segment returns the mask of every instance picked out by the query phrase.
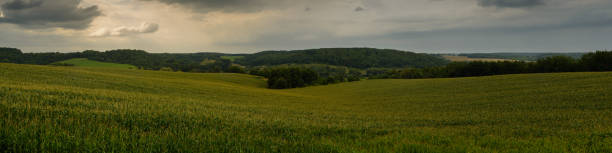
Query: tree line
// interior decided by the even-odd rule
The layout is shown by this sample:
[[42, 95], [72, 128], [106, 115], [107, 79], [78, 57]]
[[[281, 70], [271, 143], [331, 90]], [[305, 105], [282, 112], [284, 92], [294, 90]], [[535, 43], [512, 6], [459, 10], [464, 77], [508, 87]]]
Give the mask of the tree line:
[[372, 75], [368, 78], [375, 79], [389, 78], [406, 79], [431, 78], [465, 77], [476, 76], [501, 75], [506, 74], [535, 73], [569, 72], [605, 71], [612, 71], [612, 52], [608, 51], [596, 51], [596, 52], [584, 54], [581, 58], [577, 59], [567, 56], [557, 56], [542, 58], [534, 62], [513, 61], [491, 62], [478, 61], [470, 62], [454, 62], [445, 66], [424, 68], [417, 68], [395, 69], [389, 70]]
[[287, 68], [276, 68], [269, 70], [268, 79], [267, 84], [268, 82], [268, 88], [275, 89], [280, 89], [293, 88], [304, 87], [310, 85], [314, 85], [316, 81], [320, 79], [318, 73], [310, 69], [303, 68], [299, 67], [289, 67]]
[[[164, 53], [160, 54], [152, 53], [148, 53], [142, 50], [135, 50], [123, 49], [106, 51], [104, 52], [89, 50], [81, 52], [67, 53], [22, 53], [19, 49], [11, 48], [0, 48], [0, 62], [6, 62], [24, 64], [34, 64], [45, 65], [56, 62], [73, 58], [86, 58], [93, 60], [104, 62], [109, 62], [133, 65], [143, 69], [155, 70], [159, 70], [163, 68], [169, 68], [175, 71], [193, 72], [226, 72], [232, 70], [239, 71], [238, 67], [230, 67], [233, 65], [242, 65], [247, 67], [270, 66], [286, 64], [319, 64], [339, 66], [361, 69], [376, 67], [392, 68], [413, 67], [419, 68], [446, 65], [448, 61], [437, 56], [389, 49], [359, 48], [329, 48], [289, 51], [266, 51], [253, 54], [235, 54], [211, 53], [200, 53], [172, 54]], [[237, 59], [233, 62], [228, 59], [221, 58], [224, 56], [235, 56], [238, 55], [245, 57]]]
[[92, 60], [103, 62], [108, 62], [134, 65], [140, 69], [149, 70], [164, 70], [190, 72], [241, 72], [242, 68], [237, 68], [237, 66], [233, 65], [230, 60], [220, 58], [221, 55], [226, 55], [221, 53], [200, 53], [178, 54], [173, 54], [163, 53], [159, 54], [151, 53], [141, 50], [137, 50], [123, 49], [106, 51], [104, 52], [89, 50], [81, 52], [65, 53], [22, 53], [21, 50], [14, 48], [0, 48], [0, 62], [10, 63], [46, 65], [56, 62], [76, 58], [86, 58]]
[[458, 54], [458, 56], [465, 56], [471, 58], [488, 58], [503, 59], [507, 59], [525, 61], [536, 61], [540, 59], [548, 57], [561, 56], [566, 56], [571, 57], [577, 59], [581, 58], [585, 53], [461, 53], [463, 54]]
[[246, 71], [252, 75], [262, 76], [268, 79], [268, 87], [274, 89], [279, 89], [303, 87], [313, 85], [325, 85], [346, 82], [360, 81], [362, 77], [361, 72], [357, 69], [345, 67], [317, 64], [298, 65], [284, 65], [268, 67], [256, 67], [250, 68]]

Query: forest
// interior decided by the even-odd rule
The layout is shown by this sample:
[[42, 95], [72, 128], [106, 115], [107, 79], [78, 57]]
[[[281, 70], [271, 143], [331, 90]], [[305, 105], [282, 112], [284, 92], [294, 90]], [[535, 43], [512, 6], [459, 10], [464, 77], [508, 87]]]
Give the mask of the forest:
[[571, 57], [577, 59], [581, 58], [585, 53], [537, 53], [525, 52], [521, 53], [520, 52], [516, 53], [462, 53], [457, 55], [460, 56], [465, 56], [471, 58], [485, 58], [506, 59], [512, 60], [527, 61], [536, 61], [539, 59], [550, 57], [559, 56], [566, 56]]
[[444, 65], [448, 63], [448, 61], [439, 57], [427, 54], [417, 53], [388, 49], [358, 48], [325, 48], [321, 49], [298, 50], [292, 51], [266, 51], [253, 54], [248, 54], [242, 59], [237, 61], [238, 64], [252, 66], [291, 64], [323, 64], [343, 66], [362, 69], [377, 67], [392, 68], [415, 67], [419, 68]]
[[569, 56], [553, 56], [539, 59], [535, 62], [515, 61], [483, 62], [484, 61], [464, 62], [454, 62], [445, 66], [422, 68], [410, 68], [390, 70], [371, 77], [369, 78], [395, 78], [399, 79], [438, 78], [460, 77], [483, 76], [510, 74], [537, 73], [573, 72], [589, 72], [612, 71], [612, 51], [597, 51], [590, 53], [585, 53], [582, 57], [577, 59]]

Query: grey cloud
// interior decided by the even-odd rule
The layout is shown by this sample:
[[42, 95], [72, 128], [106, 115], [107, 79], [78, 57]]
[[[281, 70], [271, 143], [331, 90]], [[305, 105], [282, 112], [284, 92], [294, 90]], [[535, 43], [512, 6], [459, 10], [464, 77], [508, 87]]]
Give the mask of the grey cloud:
[[4, 17], [0, 18], [0, 23], [10, 23], [18, 25], [24, 28], [36, 29], [53, 28], [60, 28], [80, 30], [88, 28], [90, 24], [94, 19], [102, 14], [97, 6], [93, 6], [82, 8], [78, 6], [81, 2], [81, 0], [13, 0], [3, 3], [0, 8]]
[[[125, 25], [92, 31], [89, 36], [102, 37], [113, 37], [91, 41], [84, 36], [61, 35], [32, 33], [8, 24], [0, 24], [0, 42], [0, 46], [10, 46], [32, 51], [49, 49], [69, 51], [70, 50], [126, 48], [153, 49], [149, 51], [165, 52], [169, 50], [182, 51], [208, 50], [225, 52], [230, 51], [248, 51], [340, 47], [366, 47], [389, 48], [417, 51], [447, 52], [462, 51], [582, 51], [606, 48], [612, 48], [608, 38], [612, 31], [612, 1], [608, 0], [470, 0], [428, 0], [433, 2], [394, 0], [217, 0], [137, 0], [132, 1], [112, 0], [119, 6], [142, 3], [146, 1], [169, 5], [175, 5], [182, 9], [193, 11], [194, 18], [204, 18], [206, 12], [217, 11], [235, 13], [251, 13], [263, 10], [278, 10], [280, 17], [275, 16], [237, 26], [229, 25], [235, 22], [227, 22], [228, 26], [204, 26], [187, 29], [173, 18], [159, 16], [160, 20], [150, 19], [142, 19], [156, 22], [163, 26], [164, 35], [172, 38], [181, 37], [179, 41], [171, 42], [166, 38], [161, 38], [156, 35], [142, 33], [154, 33], [159, 27], [153, 24], [147, 26]], [[22, 0], [13, 7], [6, 8], [28, 8], [33, 9], [45, 6], [47, 1], [55, 2], [64, 0]], [[228, 39], [223, 36], [234, 35], [238, 37], [246, 37], [250, 39]], [[512, 8], [538, 8], [527, 11], [518, 11]], [[207, 35], [209, 30], [204, 28], [221, 31]], [[356, 13], [358, 6], [366, 10]], [[142, 5], [142, 7], [155, 7], [158, 5]], [[0, 0], [0, 5], [11, 0]], [[211, 21], [224, 18], [206, 18]], [[483, 9], [477, 7], [494, 8], [500, 9]], [[244, 30], [244, 32], [232, 32], [235, 30]], [[125, 35], [130, 38], [117, 38]], [[143, 9], [134, 11], [147, 11]], [[158, 10], [164, 12], [168, 10]]]
[[3, 4], [3, 9], [12, 10], [19, 10], [31, 8], [40, 6], [42, 3], [42, 1], [21, 1], [17, 0], [19, 1], [11, 1], [13, 2]]
[[191, 8], [195, 11], [204, 12], [216, 11], [233, 12], [251, 12], [260, 11], [266, 8], [268, 5], [273, 4], [272, 2], [263, 0], [140, 0], [143, 1], [156, 1], [164, 3], [169, 4], [179, 5]]
[[488, 7], [507, 8], [519, 8], [532, 7], [546, 4], [542, 1], [544, 0], [478, 0], [478, 4], [483, 7]]
[[140, 34], [153, 33], [159, 30], [159, 25], [155, 23], [145, 23], [147, 22], [143, 23], [139, 26], [133, 27], [122, 26], [111, 29], [104, 28], [100, 29], [95, 32], [90, 34], [90, 36], [94, 37], [98, 37], [119, 36], [127, 36]]
[[361, 7], [358, 7], [353, 10], [356, 12], [364, 11], [365, 9]]
[[170, 5], [175, 5], [192, 10], [192, 11], [204, 13], [211, 12], [232, 12], [247, 13], [258, 12], [268, 10], [289, 9], [287, 8], [298, 9], [296, 10], [303, 9], [307, 12], [317, 8], [317, 10], [321, 7], [316, 7], [318, 6], [325, 5], [330, 3], [341, 2], [347, 3], [349, 2], [338, 0], [310, 0], [306, 1], [302, 0], [139, 0], [142, 1], [149, 1], [158, 2]]

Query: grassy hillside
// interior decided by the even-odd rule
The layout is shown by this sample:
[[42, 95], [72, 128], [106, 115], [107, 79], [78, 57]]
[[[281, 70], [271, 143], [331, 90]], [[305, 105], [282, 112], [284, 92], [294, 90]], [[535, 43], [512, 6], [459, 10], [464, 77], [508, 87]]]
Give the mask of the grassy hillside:
[[66, 60], [53, 63], [66, 64], [70, 64], [79, 67], [96, 67], [111, 68], [130, 69], [137, 69], [136, 67], [132, 65], [124, 64], [111, 63], [95, 61], [86, 59], [87, 58], [75, 58], [67, 60]]
[[238, 74], [209, 74], [86, 68], [74, 68], [5, 64], [0, 65], [0, 145], [4, 152], [183, 152], [612, 152], [612, 73], [569, 73], [514, 75], [483, 77], [443, 79], [401, 80], [372, 80], [288, 90], [266, 90], [263, 78]]

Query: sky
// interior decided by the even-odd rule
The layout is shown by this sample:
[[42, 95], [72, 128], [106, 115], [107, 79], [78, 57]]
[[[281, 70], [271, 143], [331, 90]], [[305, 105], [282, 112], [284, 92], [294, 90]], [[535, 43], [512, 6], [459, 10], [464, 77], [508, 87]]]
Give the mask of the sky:
[[612, 0], [0, 0], [0, 47], [15, 47], [27, 52], [72, 52], [92, 49], [102, 51], [114, 49], [141, 49], [151, 52], [186, 53], [195, 52], [250, 53], [268, 50], [287, 50], [341, 47], [365, 47], [395, 49], [426, 53], [491, 52], [584, 52], [598, 50], [612, 49], [612, 4]]

